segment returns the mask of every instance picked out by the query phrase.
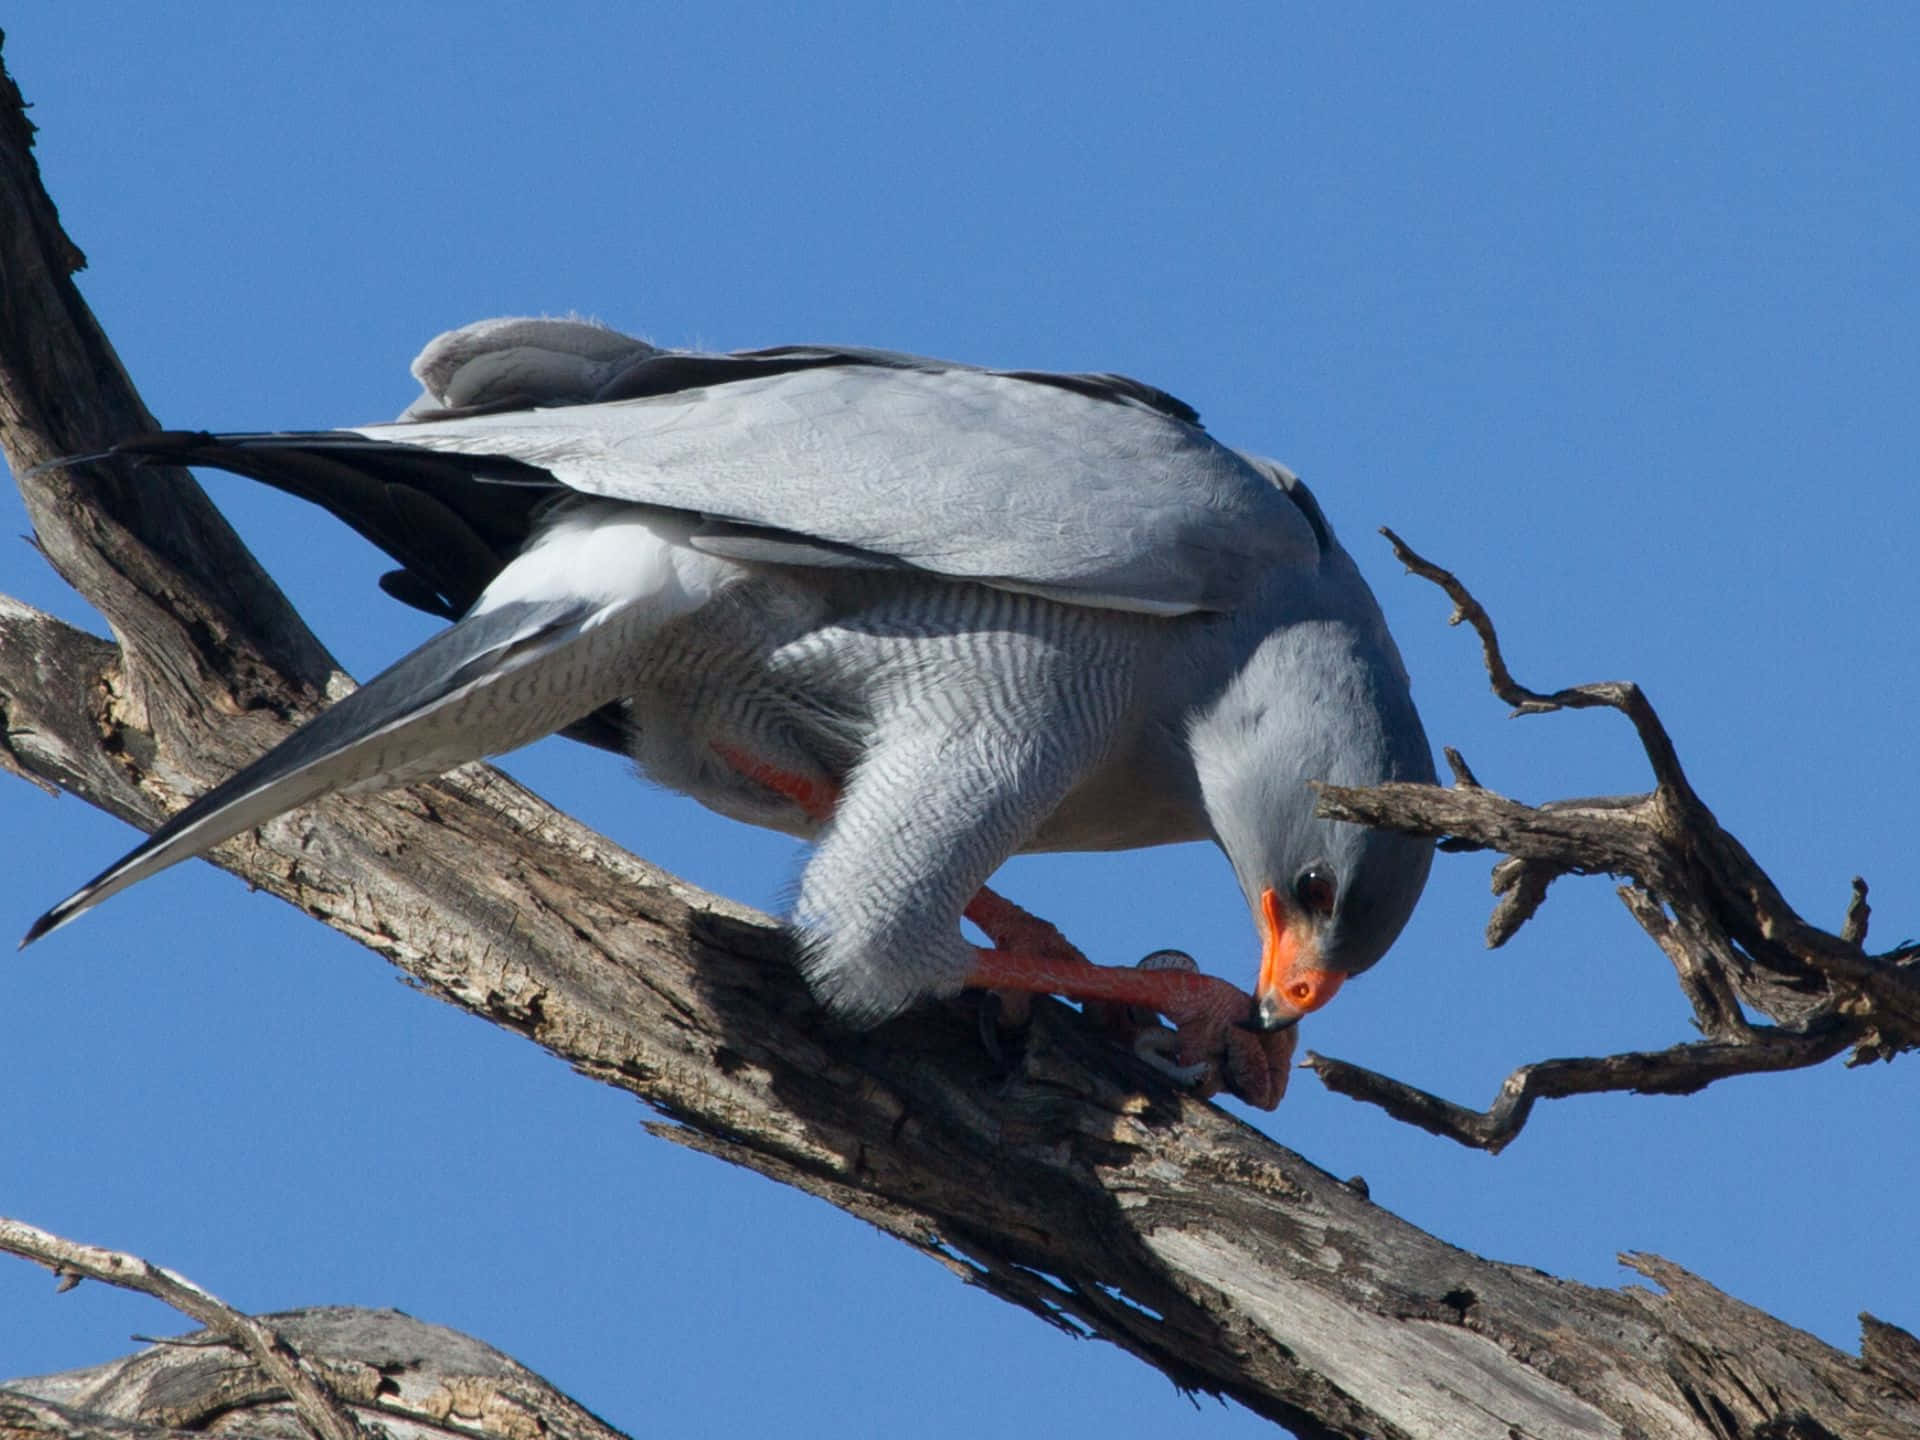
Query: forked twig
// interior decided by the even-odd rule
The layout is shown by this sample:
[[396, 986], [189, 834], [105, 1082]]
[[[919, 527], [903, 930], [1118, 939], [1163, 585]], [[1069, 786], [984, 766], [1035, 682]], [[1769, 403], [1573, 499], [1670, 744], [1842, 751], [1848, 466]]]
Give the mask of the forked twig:
[[[1650, 793], [1525, 805], [1485, 788], [1455, 750], [1445, 752], [1456, 781], [1451, 787], [1397, 784], [1366, 788], [1322, 787], [1318, 815], [1435, 837], [1446, 850], [1495, 850], [1506, 856], [1492, 872], [1497, 901], [1486, 932], [1489, 946], [1503, 945], [1536, 913], [1553, 881], [1563, 875], [1609, 873], [1624, 879], [1622, 902], [1668, 957], [1705, 1040], [1660, 1051], [1542, 1061], [1515, 1070], [1488, 1111], [1474, 1111], [1349, 1062], [1311, 1054], [1305, 1060], [1331, 1089], [1382, 1106], [1396, 1117], [1477, 1148], [1498, 1151], [1519, 1133], [1537, 1099], [1607, 1091], [1688, 1094], [1727, 1076], [1808, 1067], [1850, 1048], [1852, 1065], [1920, 1047], [1920, 948], [1907, 946], [1875, 956], [1866, 952], [1867, 886], [1856, 877], [1841, 930], [1829, 933], [1799, 917], [1740, 841], [1724, 830], [1691, 786], [1663, 723], [1639, 686], [1624, 681], [1582, 685], [1545, 693], [1520, 685], [1508, 667], [1488, 612], [1453, 574], [1416, 554], [1391, 530], [1384, 531], [1403, 565], [1442, 588], [1455, 606], [1449, 624], [1468, 623], [1479, 636], [1492, 690], [1519, 715], [1589, 708], [1616, 709], [1633, 723], [1656, 780]], [[1773, 1025], [1751, 1025], [1746, 1012], [1765, 1014]]]

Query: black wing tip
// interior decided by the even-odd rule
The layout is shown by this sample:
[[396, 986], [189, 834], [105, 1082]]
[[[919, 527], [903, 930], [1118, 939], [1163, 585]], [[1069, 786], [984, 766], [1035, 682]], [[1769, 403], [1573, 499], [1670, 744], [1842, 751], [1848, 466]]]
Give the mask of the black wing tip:
[[220, 438], [205, 430], [155, 430], [123, 439], [109, 448], [108, 455], [144, 460], [176, 458], [220, 445]]
[[23, 950], [62, 924], [71, 914], [71, 902], [62, 902], [35, 920], [18, 943], [17, 950]]

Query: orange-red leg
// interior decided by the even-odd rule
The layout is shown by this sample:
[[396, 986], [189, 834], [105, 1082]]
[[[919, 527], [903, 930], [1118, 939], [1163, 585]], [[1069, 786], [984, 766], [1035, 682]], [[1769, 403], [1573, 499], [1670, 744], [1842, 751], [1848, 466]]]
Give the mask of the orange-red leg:
[[821, 824], [830, 819], [839, 799], [839, 786], [830, 780], [818, 781], [811, 778], [783, 771], [745, 750], [725, 742], [713, 741], [709, 745], [716, 755], [738, 774], [790, 800], [811, 820]]
[[1017, 951], [1087, 963], [1084, 954], [1063, 936], [1057, 927], [986, 887], [982, 887], [962, 913], [989, 938], [996, 949]]

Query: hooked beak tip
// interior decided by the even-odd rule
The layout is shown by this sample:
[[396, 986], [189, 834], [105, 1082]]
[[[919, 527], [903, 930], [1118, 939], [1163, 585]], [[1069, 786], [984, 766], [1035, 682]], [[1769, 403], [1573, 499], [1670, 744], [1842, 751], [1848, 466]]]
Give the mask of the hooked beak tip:
[[1287, 1006], [1274, 995], [1270, 993], [1261, 995], [1255, 1002], [1250, 1028], [1265, 1033], [1271, 1033], [1292, 1028], [1301, 1017], [1302, 1012]]

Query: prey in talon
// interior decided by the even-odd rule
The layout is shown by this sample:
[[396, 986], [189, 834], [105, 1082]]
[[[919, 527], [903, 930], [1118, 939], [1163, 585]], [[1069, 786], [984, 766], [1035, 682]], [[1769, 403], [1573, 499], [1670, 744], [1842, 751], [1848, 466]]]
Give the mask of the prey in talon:
[[[31, 927], [32, 941], [142, 878], [327, 794], [406, 785], [555, 732], [628, 756], [646, 776], [735, 819], [810, 840], [789, 923], [813, 994], [843, 1021], [866, 1027], [969, 986], [1149, 1010], [1172, 1023], [1169, 1063], [1193, 1083], [1271, 1107], [1283, 1093], [1295, 1022], [1380, 958], [1401, 930], [1426, 881], [1428, 842], [1315, 818], [1313, 785], [1432, 780], [1432, 760], [1401, 661], [1373, 597], [1306, 485], [1283, 465], [1222, 445], [1183, 401], [1123, 375], [994, 369], [854, 346], [788, 346], [720, 354], [667, 350], [585, 321], [505, 318], [439, 336], [413, 364], [424, 393], [396, 422], [296, 433], [163, 432], [126, 438], [112, 453], [126, 461], [218, 466], [319, 504], [394, 557], [388, 593], [453, 623], [189, 807]], [[1118, 849], [1196, 840], [1214, 840], [1230, 863], [1259, 945], [1251, 993], [1191, 968], [1096, 965], [1049, 924], [986, 888], [1001, 863], [1016, 852]]]

